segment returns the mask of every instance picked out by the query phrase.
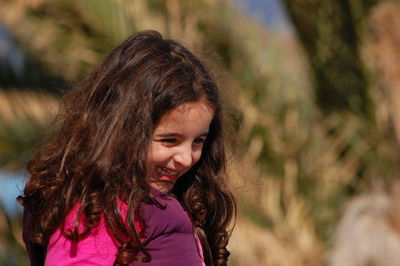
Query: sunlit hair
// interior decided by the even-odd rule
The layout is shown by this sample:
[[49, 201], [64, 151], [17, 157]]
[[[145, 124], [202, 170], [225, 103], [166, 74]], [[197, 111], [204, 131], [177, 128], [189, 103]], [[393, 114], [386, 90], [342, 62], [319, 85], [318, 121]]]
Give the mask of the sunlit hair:
[[[202, 101], [215, 111], [201, 158], [193, 168], [178, 180], [173, 193], [188, 212], [200, 237], [207, 265], [226, 265], [229, 254], [226, 248], [229, 236], [228, 228], [235, 211], [235, 205], [231, 194], [224, 185], [226, 161], [222, 126], [223, 118], [217, 84], [198, 58], [179, 43], [162, 37], [157, 31], [142, 31], [130, 37], [112, 51], [105, 59], [84, 81], [65, 96], [61, 110], [56, 120], [58, 130], [41, 145], [28, 165], [29, 177], [21, 201], [34, 218], [32, 241], [47, 246], [50, 237], [61, 224], [75, 204], [80, 203], [78, 215], [84, 214], [87, 221], [84, 232], [79, 233], [77, 224], [71, 232], [65, 232], [72, 241], [78, 241], [87, 235], [98, 224], [103, 214], [113, 234], [120, 244], [116, 258], [118, 263], [125, 264], [138, 260], [147, 260], [151, 259], [139, 240], [134, 224], [141, 202], [156, 203], [151, 195], [149, 186], [145, 180], [146, 174], [147, 153], [153, 130], [164, 114], [182, 104]], [[120, 199], [128, 204], [127, 222], [124, 223], [118, 205]], [[139, 257], [138, 252], [145, 255]]]

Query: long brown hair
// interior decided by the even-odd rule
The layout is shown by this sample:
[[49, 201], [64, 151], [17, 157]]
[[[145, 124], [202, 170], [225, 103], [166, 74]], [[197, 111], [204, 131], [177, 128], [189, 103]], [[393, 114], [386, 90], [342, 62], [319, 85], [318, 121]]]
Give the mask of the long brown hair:
[[[33, 217], [32, 241], [47, 246], [50, 237], [61, 224], [77, 201], [81, 204], [78, 214], [84, 214], [87, 221], [84, 232], [79, 233], [77, 227], [66, 235], [73, 241], [78, 241], [87, 235], [97, 224], [103, 214], [114, 236], [119, 241], [117, 263], [125, 264], [138, 260], [151, 260], [150, 256], [141, 244], [134, 225], [134, 220], [141, 203], [154, 201], [149, 193], [150, 189], [145, 179], [146, 173], [147, 152], [154, 128], [165, 113], [184, 103], [203, 101], [212, 107], [215, 112], [201, 158], [193, 168], [177, 181], [173, 192], [187, 210], [200, 237], [207, 265], [226, 265], [229, 254], [226, 248], [229, 236], [227, 229], [235, 211], [235, 204], [231, 194], [224, 184], [226, 161], [223, 132], [223, 117], [217, 84], [199, 59], [183, 46], [175, 41], [163, 38], [157, 31], [144, 31], [135, 34], [116, 47], [90, 75], [64, 97], [62, 108], [56, 120], [58, 127], [54, 134], [44, 141], [27, 167], [30, 175], [20, 200]], [[123, 222], [118, 206], [119, 199], [128, 204], [127, 223]], [[144, 258], [136, 257], [139, 250], [145, 254]]]

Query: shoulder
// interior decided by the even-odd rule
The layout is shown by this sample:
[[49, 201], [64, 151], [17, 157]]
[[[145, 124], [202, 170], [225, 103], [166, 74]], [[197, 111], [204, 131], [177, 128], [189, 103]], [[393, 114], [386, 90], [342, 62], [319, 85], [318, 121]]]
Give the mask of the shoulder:
[[[143, 243], [146, 249], [152, 257], [152, 262], [148, 265], [204, 265], [202, 262], [202, 252], [200, 244], [195, 236], [193, 226], [189, 217], [182, 206], [177, 199], [170, 195], [163, 195], [155, 198], [159, 204], [142, 204], [141, 213], [146, 225], [144, 229], [144, 239]], [[143, 263], [142, 265], [147, 265]]]
[[160, 204], [147, 203], [143, 203], [141, 207], [140, 213], [142, 218], [145, 222], [146, 226], [145, 233], [145, 238], [149, 240], [157, 236], [163, 234], [180, 233], [193, 234], [193, 227], [190, 219], [188, 215], [185, 211], [182, 206], [176, 198], [170, 195], [164, 194], [162, 195], [156, 195], [155, 200]]
[[[47, 250], [45, 266], [60, 265], [60, 261], [62, 261], [63, 265], [73, 265], [77, 264], [82, 265], [111, 265], [114, 263], [117, 252], [117, 242], [112, 235], [111, 231], [107, 228], [103, 215], [98, 225], [90, 231], [89, 235], [78, 242], [74, 242], [66, 237], [65, 232], [73, 229], [80, 205], [76, 204], [65, 219], [64, 225], [59, 227], [56, 231], [50, 238]], [[80, 218], [79, 228], [79, 232], [83, 232], [84, 228], [84, 218]]]

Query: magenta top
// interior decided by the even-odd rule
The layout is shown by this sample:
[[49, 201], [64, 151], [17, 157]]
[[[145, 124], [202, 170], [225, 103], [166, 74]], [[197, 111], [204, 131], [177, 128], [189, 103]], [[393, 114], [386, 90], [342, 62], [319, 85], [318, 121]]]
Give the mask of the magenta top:
[[[200, 266], [205, 266], [203, 258], [201, 246], [197, 237], [194, 232], [191, 221], [179, 202], [172, 196], [156, 191], [155, 199], [166, 208], [160, 208], [153, 204], [142, 203], [142, 216], [146, 223], [147, 227], [144, 232], [144, 237], [141, 242], [152, 257], [152, 261], [147, 263], [142, 263], [136, 262], [130, 265], [173, 266], [187, 265]], [[77, 265], [113, 265], [116, 258], [118, 242], [113, 237], [111, 231], [106, 225], [104, 217], [101, 217], [101, 221], [97, 227], [91, 230], [89, 236], [75, 243], [65, 237], [59, 227], [51, 237], [47, 249], [45, 263], [46, 266]], [[64, 231], [73, 228], [74, 220], [80, 205], [76, 204], [65, 220]], [[121, 203], [120, 209], [124, 218], [127, 212], [127, 208], [126, 204]]]

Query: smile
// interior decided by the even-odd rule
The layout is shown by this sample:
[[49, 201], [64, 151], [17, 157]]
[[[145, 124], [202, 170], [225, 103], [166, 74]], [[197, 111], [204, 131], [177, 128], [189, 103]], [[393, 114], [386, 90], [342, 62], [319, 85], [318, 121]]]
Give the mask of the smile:
[[172, 171], [166, 168], [162, 168], [157, 166], [156, 169], [156, 171], [160, 174], [170, 176], [177, 176], [179, 172], [177, 171]]

